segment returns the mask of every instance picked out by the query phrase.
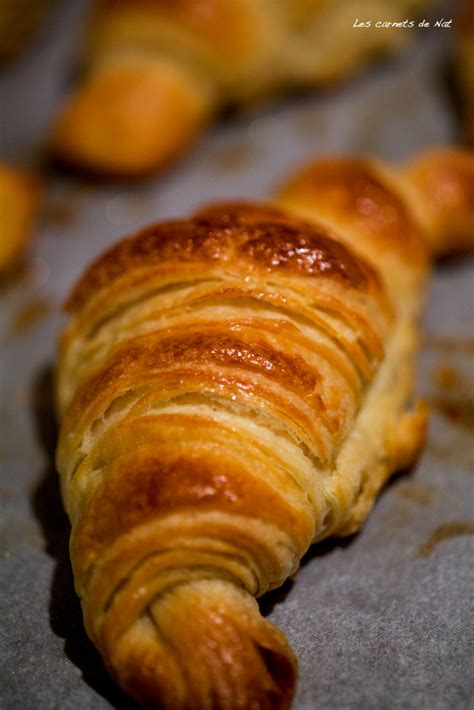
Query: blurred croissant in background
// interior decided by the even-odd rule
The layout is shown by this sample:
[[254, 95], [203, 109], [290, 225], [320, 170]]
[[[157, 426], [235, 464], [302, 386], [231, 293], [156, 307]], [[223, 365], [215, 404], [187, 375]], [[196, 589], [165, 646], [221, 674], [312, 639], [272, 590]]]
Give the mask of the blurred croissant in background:
[[457, 54], [456, 58], [459, 86], [462, 96], [464, 112], [465, 112], [464, 123], [464, 132], [466, 139], [471, 146], [474, 146], [474, 0], [468, 0], [465, 4], [464, 9], [457, 22]]
[[29, 243], [34, 222], [38, 211], [39, 193], [39, 185], [36, 178], [25, 171], [0, 162], [0, 276], [17, 265], [20, 261]]
[[[325, 85], [342, 79], [380, 55], [391, 54], [405, 45], [411, 33], [406, 27], [375, 28], [374, 17], [383, 22], [398, 22], [415, 17], [432, 6], [432, 0], [361, 0], [355, 3], [344, 0], [99, 0], [95, 5], [89, 29], [85, 74], [79, 87], [66, 101], [56, 120], [51, 137], [52, 151], [60, 160], [94, 172], [126, 177], [143, 175], [160, 169], [179, 155], [218, 111], [226, 106], [244, 105], [286, 89]], [[372, 20], [371, 28], [353, 29], [356, 21]]]
[[0, 0], [0, 65], [17, 57], [28, 47], [38, 30], [49, 9], [54, 4], [54, 0]]

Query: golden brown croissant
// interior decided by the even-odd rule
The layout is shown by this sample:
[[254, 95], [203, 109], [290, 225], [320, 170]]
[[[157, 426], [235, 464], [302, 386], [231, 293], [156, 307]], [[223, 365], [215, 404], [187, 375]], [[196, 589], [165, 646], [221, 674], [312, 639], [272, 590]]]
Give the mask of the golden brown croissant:
[[0, 164], [0, 273], [7, 271], [19, 261], [25, 250], [29, 241], [34, 220], [37, 211], [39, 191], [37, 181], [24, 171], [4, 164]]
[[456, 35], [457, 39], [456, 52], [456, 59], [459, 82], [459, 87], [461, 91], [465, 114], [464, 125], [464, 132], [469, 145], [474, 146], [474, 0], [467, 0], [465, 4], [462, 12], [456, 21]]
[[[108, 669], [125, 690], [144, 705], [165, 708], [206, 709], [288, 708], [295, 688], [296, 660], [281, 632], [261, 617], [254, 598], [281, 584], [296, 568], [311, 543], [331, 535], [349, 535], [361, 526], [382, 486], [394, 469], [411, 464], [424, 439], [425, 413], [422, 404], [411, 405], [418, 318], [428, 269], [432, 233], [437, 235], [445, 197], [451, 212], [450, 192], [437, 191], [437, 211], [417, 183], [419, 165], [447, 165], [447, 171], [465, 181], [465, 201], [456, 204], [473, 243], [473, 158], [458, 151], [434, 151], [398, 172], [367, 159], [323, 159], [297, 174], [280, 193], [280, 205], [231, 203], [212, 206], [187, 219], [157, 224], [117, 244], [97, 260], [79, 280], [66, 306], [72, 317], [60, 340], [57, 396], [62, 422], [57, 457], [64, 503], [72, 524], [70, 548], [77, 592], [81, 596], [87, 632], [103, 656]], [[444, 243], [449, 249], [449, 223], [445, 223]]]
[[[403, 23], [431, 5], [433, 0], [366, 0], [356, 4], [341, 0], [99, 0], [91, 22], [88, 52], [88, 68], [82, 85], [66, 102], [57, 119], [52, 136], [52, 149], [62, 160], [91, 170], [121, 176], [137, 176], [160, 168], [181, 152], [219, 108], [225, 105], [245, 103], [287, 87], [320, 85], [345, 77], [375, 56], [392, 52], [405, 44], [410, 32], [407, 26], [376, 27], [376, 23]], [[354, 29], [355, 20], [371, 22], [371, 27]]]
[[27, 48], [53, 4], [53, 0], [16, 0], [0, 0], [0, 64], [10, 60], [21, 54]]

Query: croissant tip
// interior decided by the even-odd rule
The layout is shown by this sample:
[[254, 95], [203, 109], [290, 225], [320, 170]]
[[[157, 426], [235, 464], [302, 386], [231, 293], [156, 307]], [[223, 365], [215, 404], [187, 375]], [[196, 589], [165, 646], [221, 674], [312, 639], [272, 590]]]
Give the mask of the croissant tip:
[[113, 645], [113, 657], [106, 658], [111, 671], [125, 690], [142, 705], [167, 710], [187, 709], [238, 710], [286, 710], [290, 708], [296, 683], [296, 659], [282, 632], [261, 617], [256, 601], [244, 591], [227, 582], [202, 580], [181, 586], [153, 603], [146, 619], [140, 619], [119, 642]]
[[164, 167], [184, 150], [203, 126], [211, 109], [211, 101], [207, 91], [198, 92], [194, 76], [164, 60], [146, 56], [136, 56], [132, 53], [105, 63], [100, 71], [96, 71], [80, 89], [67, 99], [54, 124], [49, 147], [52, 158], [57, 162], [90, 175], [122, 179], [142, 179]]

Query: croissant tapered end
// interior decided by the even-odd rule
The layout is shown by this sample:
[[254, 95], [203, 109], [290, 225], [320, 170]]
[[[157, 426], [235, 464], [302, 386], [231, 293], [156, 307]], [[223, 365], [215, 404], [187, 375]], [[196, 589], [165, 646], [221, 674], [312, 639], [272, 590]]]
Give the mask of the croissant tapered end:
[[[320, 222], [328, 226], [338, 234], [338, 238], [375, 265], [388, 281], [393, 281], [393, 276], [407, 280], [423, 280], [428, 262], [428, 250], [425, 236], [413, 210], [394, 174], [382, 164], [372, 159], [361, 157], [329, 156], [322, 160], [312, 162], [299, 171], [281, 188], [278, 198], [281, 204], [310, 220]], [[399, 280], [394, 290], [400, 289]]]
[[402, 177], [409, 190], [407, 194], [425, 229], [434, 256], [438, 257], [449, 256], [456, 253], [474, 249], [474, 151], [451, 148], [444, 148], [425, 152], [407, 164], [402, 173]]
[[103, 652], [107, 666], [119, 683], [129, 694], [146, 707], [157, 707], [167, 710], [283, 710], [290, 707], [296, 680], [296, 660], [282, 633], [260, 615], [257, 603], [248, 593], [227, 581], [205, 580], [180, 585], [161, 596], [151, 604], [145, 617], [141, 617], [120, 639], [116, 639], [112, 630], [103, 634], [106, 648]]
[[95, 173], [115, 176], [140, 177], [166, 164], [186, 148], [203, 125], [211, 107], [210, 91], [191, 72], [164, 59], [130, 53], [113, 57], [96, 70], [78, 92], [69, 98], [59, 115], [53, 131], [51, 149], [54, 157], [60, 161]]
[[428, 251], [435, 258], [474, 248], [474, 152], [452, 148], [440, 148], [427, 151], [397, 170], [389, 168], [371, 159], [359, 158], [333, 157], [311, 163], [298, 172], [284, 185], [279, 194], [279, 201], [288, 208], [314, 220], [323, 221], [341, 232], [341, 236], [355, 248], [370, 258], [375, 250], [379, 253], [378, 264], [394, 254], [412, 268], [425, 264]]

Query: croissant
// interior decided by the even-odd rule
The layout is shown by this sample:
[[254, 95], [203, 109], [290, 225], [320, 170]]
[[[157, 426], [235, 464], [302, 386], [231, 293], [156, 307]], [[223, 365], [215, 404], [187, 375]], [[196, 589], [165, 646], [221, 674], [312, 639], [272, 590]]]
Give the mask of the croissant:
[[39, 187], [36, 179], [26, 172], [0, 162], [0, 274], [6, 272], [18, 263], [25, 251], [29, 242], [34, 221], [37, 213], [39, 196]]
[[[345, 77], [380, 54], [389, 54], [404, 46], [410, 34], [409, 20], [432, 5], [432, 0], [368, 0], [355, 4], [340, 0], [98, 0], [91, 20], [87, 53], [87, 67], [83, 81], [60, 110], [52, 131], [51, 149], [60, 160], [95, 172], [128, 177], [139, 176], [159, 169], [176, 158], [223, 106], [247, 104], [287, 88], [328, 84]], [[353, 28], [355, 21], [370, 21], [371, 27]], [[375, 21], [392, 25], [377, 28]]]
[[[60, 339], [56, 396], [61, 422], [57, 461], [64, 504], [72, 524], [70, 551], [77, 593], [81, 597], [86, 629], [118, 684], [145, 706], [193, 709], [289, 708], [296, 681], [296, 658], [281, 632], [261, 617], [255, 598], [292, 576], [309, 545], [328, 536], [353, 534], [364, 522], [382, 485], [394, 470], [412, 463], [424, 440], [426, 413], [422, 403], [411, 404], [418, 321], [432, 251], [452, 248], [452, 240], [474, 243], [474, 156], [446, 150], [430, 152], [396, 171], [369, 159], [329, 158], [313, 163], [288, 181], [275, 203], [226, 203], [209, 206], [190, 218], [156, 224], [113, 246], [85, 271], [67, 302], [70, 319]], [[423, 176], [433, 170], [446, 185], [432, 196], [426, 191]], [[458, 191], [456, 231], [442, 214], [453, 215], [452, 186]]]
[[19, 56], [29, 47], [39, 29], [46, 19], [54, 3], [54, 0], [36, 0], [32, 2], [28, 0], [1, 0], [0, 5], [0, 64], [2, 65]]
[[459, 88], [462, 95], [465, 116], [464, 121], [464, 134], [468, 143], [474, 147], [474, 0], [466, 0], [461, 13], [456, 22], [456, 60]]

